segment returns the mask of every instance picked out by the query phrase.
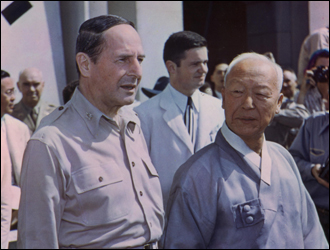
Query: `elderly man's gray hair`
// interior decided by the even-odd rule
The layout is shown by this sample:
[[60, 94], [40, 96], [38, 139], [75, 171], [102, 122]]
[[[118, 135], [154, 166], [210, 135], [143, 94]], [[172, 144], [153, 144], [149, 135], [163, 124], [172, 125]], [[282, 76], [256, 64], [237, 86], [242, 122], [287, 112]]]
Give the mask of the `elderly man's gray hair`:
[[263, 55], [253, 52], [247, 52], [249, 53], [244, 53], [239, 55], [233, 59], [228, 68], [225, 76], [225, 80], [224, 81], [226, 86], [227, 78], [227, 77], [234, 66], [238, 63], [246, 59], [252, 59], [261, 60], [273, 66], [275, 70], [277, 77], [277, 85], [279, 92], [281, 91], [283, 83], [283, 71], [280, 66], [271, 60], [267, 57]]

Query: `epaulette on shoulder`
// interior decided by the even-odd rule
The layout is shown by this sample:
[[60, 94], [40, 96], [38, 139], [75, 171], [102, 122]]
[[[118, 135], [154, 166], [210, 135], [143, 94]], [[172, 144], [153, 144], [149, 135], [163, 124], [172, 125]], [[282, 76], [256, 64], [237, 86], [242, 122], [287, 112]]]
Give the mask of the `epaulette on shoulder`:
[[41, 120], [39, 127], [46, 126], [51, 124], [58, 119], [61, 115], [65, 113], [65, 112], [69, 107], [69, 105], [63, 105], [65, 106], [60, 106], [55, 109], [48, 115]]

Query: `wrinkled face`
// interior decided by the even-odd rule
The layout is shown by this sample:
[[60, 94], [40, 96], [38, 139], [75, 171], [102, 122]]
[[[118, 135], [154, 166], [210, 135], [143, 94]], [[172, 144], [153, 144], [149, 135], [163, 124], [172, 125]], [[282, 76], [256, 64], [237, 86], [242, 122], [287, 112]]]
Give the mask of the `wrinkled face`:
[[184, 94], [188, 95], [193, 93], [197, 89], [201, 87], [205, 82], [205, 78], [208, 71], [207, 63], [208, 59], [207, 48], [205, 47], [196, 48], [190, 49], [185, 52], [185, 58], [180, 61], [180, 67], [175, 67], [175, 80], [174, 87]]
[[283, 76], [283, 84], [281, 92], [282, 92], [284, 96], [290, 99], [291, 98], [294, 96], [295, 91], [297, 84], [296, 80], [296, 76], [292, 72], [285, 70], [284, 69]]
[[222, 93], [223, 95], [223, 107], [225, 110], [226, 123], [231, 130], [245, 141], [262, 137], [265, 129], [274, 117], [275, 113], [279, 111], [282, 101], [282, 93], [280, 96], [276, 81], [276, 73], [275, 68], [271, 65], [262, 61], [253, 59], [245, 59], [234, 66], [227, 77], [226, 86]]
[[36, 106], [37, 105], [39, 101], [44, 87], [44, 83], [43, 78], [41, 73], [38, 69], [32, 68], [31, 68], [23, 71], [23, 72], [20, 76], [18, 84], [17, 84], [19, 89], [22, 93], [22, 100], [24, 104], [32, 108]]
[[140, 38], [138, 34], [134, 28], [127, 24], [123, 24], [112, 27], [103, 33], [106, 42], [106, 46], [103, 50], [96, 64], [91, 63], [91, 74], [90, 76], [94, 84], [93, 88], [91, 88], [94, 97], [103, 105], [111, 107], [115, 106], [119, 107], [133, 103], [136, 95], [137, 89], [142, 77], [142, 68], [141, 64], [145, 56]]
[[10, 77], [6, 77], [1, 80], [1, 117], [5, 114], [11, 114], [13, 111], [15, 98], [14, 85], [14, 81]]
[[210, 78], [211, 80], [215, 85], [215, 89], [220, 92], [224, 86], [224, 79], [228, 66], [227, 64], [221, 63], [223, 64], [219, 64], [216, 66], [214, 71]]

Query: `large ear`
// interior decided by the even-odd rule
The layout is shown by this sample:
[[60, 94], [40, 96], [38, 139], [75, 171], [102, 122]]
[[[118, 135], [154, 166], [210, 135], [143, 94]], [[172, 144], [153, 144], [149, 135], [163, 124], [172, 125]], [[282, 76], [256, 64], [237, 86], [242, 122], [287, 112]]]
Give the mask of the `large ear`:
[[21, 90], [19, 80], [17, 83], [17, 88], [18, 88], [21, 93], [23, 91]]
[[226, 87], [222, 88], [221, 92], [222, 98], [222, 108], [225, 109], [225, 88]]
[[277, 102], [276, 113], [277, 115], [280, 111], [283, 100], [284, 95], [281, 93], [280, 94], [278, 101]]
[[165, 64], [168, 71], [170, 75], [172, 75], [176, 73], [177, 66], [176, 63], [172, 62], [174, 61], [168, 60], [167, 60]]
[[79, 69], [80, 73], [82, 77], [89, 77], [90, 75], [91, 63], [92, 63], [89, 57], [86, 53], [80, 52], [78, 52], [76, 56], [76, 62]]

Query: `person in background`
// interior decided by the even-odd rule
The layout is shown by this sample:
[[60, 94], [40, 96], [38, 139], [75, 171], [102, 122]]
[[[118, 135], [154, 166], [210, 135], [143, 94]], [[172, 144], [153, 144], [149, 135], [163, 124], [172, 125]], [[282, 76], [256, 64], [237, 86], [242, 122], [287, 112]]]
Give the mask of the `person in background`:
[[200, 91], [211, 96], [213, 96], [213, 92], [212, 87], [210, 83], [205, 81], [204, 85], [199, 88]]
[[322, 167], [329, 158], [329, 110], [321, 112], [316, 112], [307, 119], [305, 121], [289, 150], [296, 162], [300, 172], [302, 179], [314, 202], [317, 208], [318, 214], [326, 236], [329, 243], [329, 182], [327, 182], [319, 176]]
[[29, 142], [23, 160], [21, 184], [22, 192], [20, 204], [18, 226], [18, 248], [134, 248], [148, 249], [155, 248], [163, 232], [164, 216], [161, 188], [158, 175], [148, 154], [147, 146], [140, 127], [140, 121], [133, 110], [124, 106], [133, 103], [142, 75], [142, 63], [145, 57], [141, 40], [132, 22], [114, 15], [103, 15], [85, 21], [80, 27], [76, 45], [76, 60], [79, 77], [79, 85], [75, 90], [70, 101], [45, 118]]
[[41, 120], [46, 116], [52, 112], [56, 108], [55, 106], [44, 101], [41, 98], [45, 82], [44, 82], [42, 73], [38, 68], [31, 67], [23, 70], [19, 75], [19, 79], [17, 83], [18, 88], [22, 94], [22, 98], [14, 107], [13, 113], [11, 115], [25, 123], [29, 128], [31, 136], [39, 125]]
[[283, 95], [283, 101], [279, 113], [275, 115], [273, 119], [269, 125], [265, 130], [265, 135], [267, 140], [279, 143], [281, 145], [287, 149], [290, 147], [294, 139], [298, 132], [300, 127], [305, 119], [311, 115], [304, 105], [295, 103], [294, 101], [294, 97], [297, 90], [296, 88], [297, 84], [296, 82], [297, 78], [294, 71], [288, 68], [283, 70], [283, 83], [281, 92]]
[[324, 49], [322, 50], [317, 50], [311, 57], [306, 69], [304, 81], [301, 87], [297, 102], [303, 104], [309, 111], [312, 115], [313, 112], [324, 111], [329, 109], [329, 100], [328, 96], [329, 90], [329, 49]]
[[153, 89], [144, 88], [144, 87], [141, 88], [143, 93], [148, 97], [150, 98], [160, 93], [165, 89], [169, 82], [169, 77], [163, 76], [159, 78], [158, 79], [155, 84]]
[[179, 167], [183, 163], [196, 152], [213, 141], [218, 130], [224, 120], [224, 116], [220, 101], [213, 97], [200, 92], [199, 88], [204, 84], [206, 75], [208, 71], [207, 62], [208, 64], [207, 42], [205, 38], [194, 32], [188, 31], [183, 31], [172, 34], [165, 43], [163, 54], [164, 63], [169, 73], [170, 83], [161, 93], [143, 103], [135, 109], [141, 121], [142, 129], [146, 139], [150, 156], [153, 163], [158, 171], [163, 193], [164, 204], [165, 208], [174, 174]]
[[[8, 72], [1, 70], [1, 205], [1, 236], [2, 246], [9, 248], [8, 247], [8, 234], [10, 227], [14, 229], [17, 228], [17, 221], [20, 196], [21, 191], [19, 187], [20, 181], [23, 154], [30, 136], [28, 127], [22, 122], [9, 115], [13, 112], [15, 97], [15, 88], [14, 81]], [[10, 208], [10, 213], [6, 210]]]
[[224, 80], [226, 72], [228, 68], [228, 64], [224, 63], [220, 63], [220, 64], [215, 65], [214, 71], [210, 77], [210, 79], [214, 84], [214, 92], [216, 97], [222, 101], [222, 96], [221, 92], [224, 86]]
[[329, 248], [317, 215], [315, 207], [301, 179], [298, 168], [289, 152], [281, 146], [276, 143], [265, 141], [264, 131], [275, 114], [279, 112], [283, 97], [280, 92], [283, 79], [282, 69], [276, 64], [263, 55], [252, 53], [245, 53], [236, 57], [229, 65], [225, 79], [225, 88], [222, 93], [226, 120], [217, 135], [216, 141], [198, 152], [179, 168], [174, 177], [167, 209], [167, 224], [163, 235], [165, 248], [188, 249], [221, 249], [225, 248], [238, 249], [264, 249]]
[[74, 91], [79, 84], [79, 80], [75, 80], [73, 81], [72, 81], [66, 85], [64, 89], [62, 91], [63, 101], [65, 105], [71, 98], [74, 92]]
[[327, 27], [323, 27], [319, 29], [315, 30], [309, 35], [305, 38], [301, 46], [300, 51], [298, 62], [298, 84], [300, 87], [304, 83], [305, 71], [307, 67], [309, 61], [314, 52], [318, 50], [327, 49], [329, 50], [329, 24]]

